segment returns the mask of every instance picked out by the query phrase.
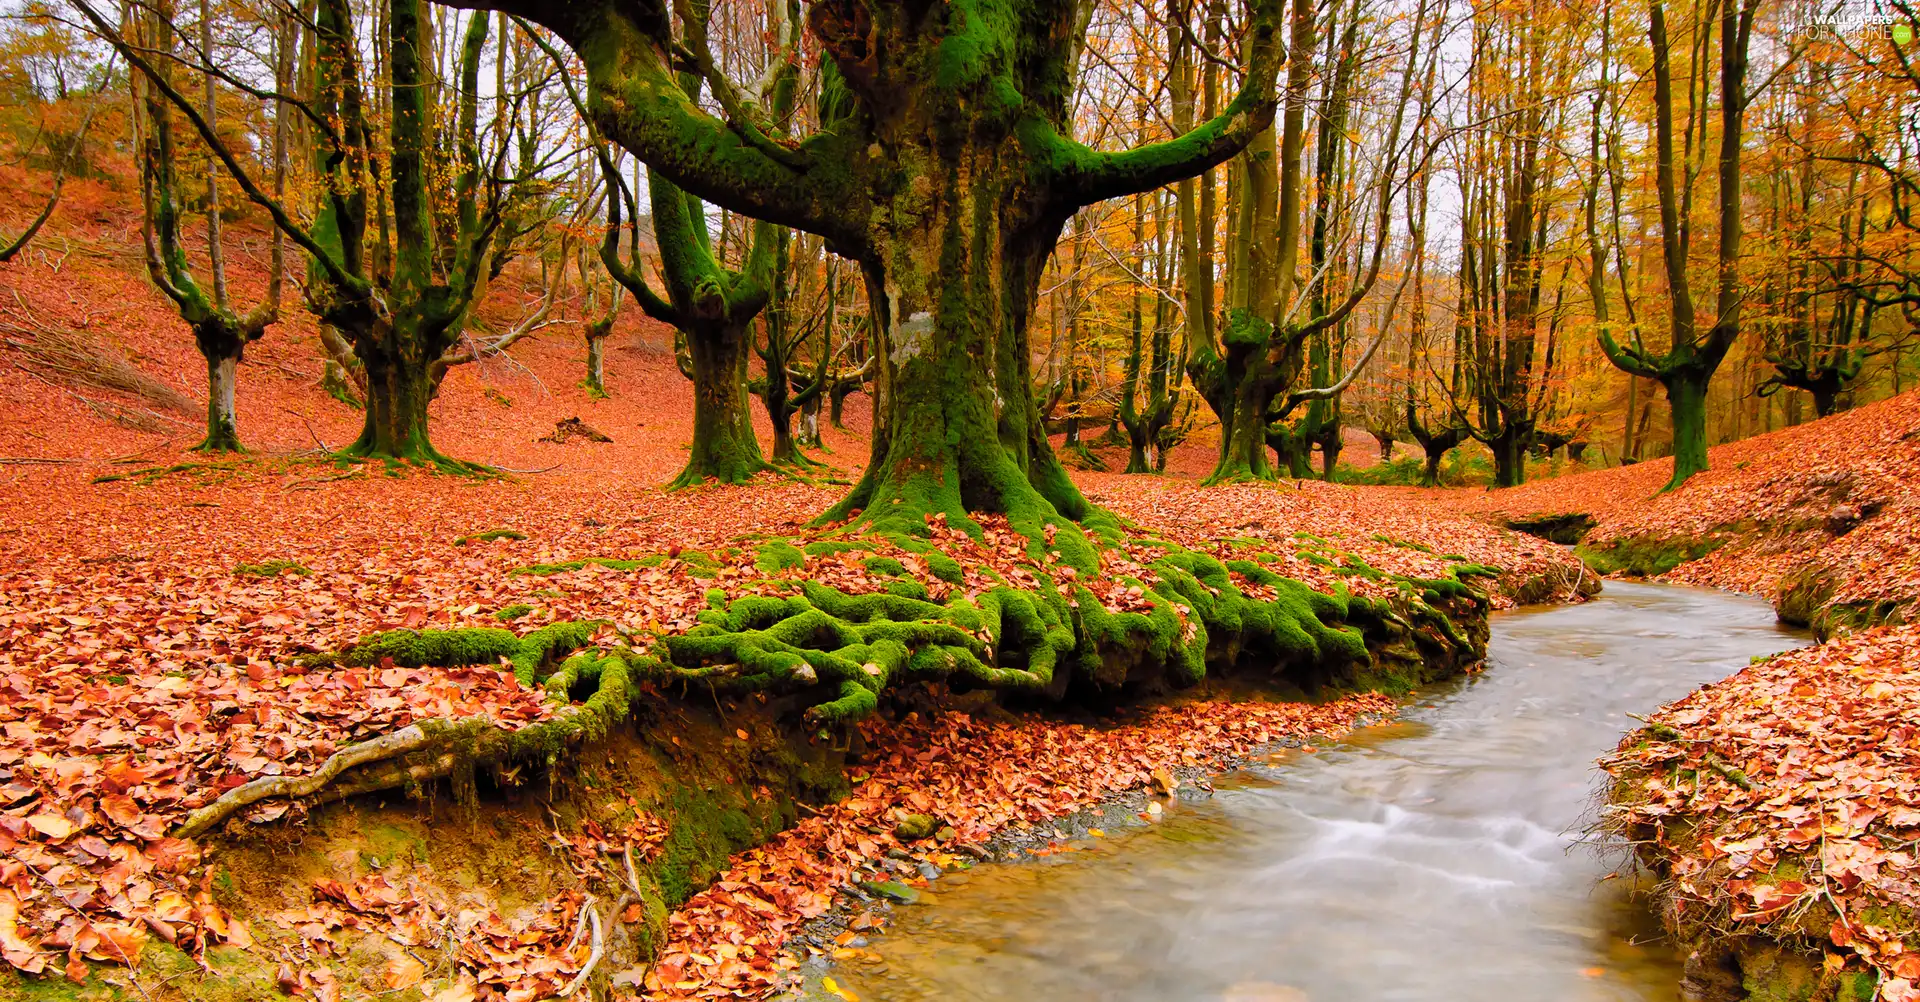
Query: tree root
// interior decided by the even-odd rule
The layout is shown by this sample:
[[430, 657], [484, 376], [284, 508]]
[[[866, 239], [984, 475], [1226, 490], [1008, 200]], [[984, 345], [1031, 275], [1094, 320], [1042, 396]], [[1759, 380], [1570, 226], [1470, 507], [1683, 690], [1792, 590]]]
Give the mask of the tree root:
[[300, 798], [317, 792], [346, 770], [369, 763], [393, 758], [415, 751], [433, 740], [420, 725], [410, 725], [397, 731], [350, 746], [334, 754], [314, 773], [300, 777], [272, 777], [256, 780], [230, 790], [212, 803], [193, 812], [174, 832], [175, 837], [190, 838], [209, 830], [243, 808], [272, 797]]
[[[429, 719], [339, 750], [308, 776], [267, 777], [239, 786], [193, 812], [173, 831], [174, 837], [189, 838], [214, 830], [245, 808], [276, 797], [322, 803], [357, 795], [408, 787], [450, 776], [471, 775], [474, 769], [532, 759], [551, 765], [565, 748], [600, 737], [630, 711], [634, 671], [658, 672], [658, 661], [625, 648], [607, 652], [577, 652], [544, 679], [553, 716], [513, 731], [486, 719]], [[373, 637], [333, 657], [339, 663], [355, 664], [401, 652], [429, 659], [420, 663], [477, 664], [507, 655], [531, 674], [561, 651], [584, 645], [599, 623], [568, 623], [561, 629], [548, 627], [518, 639], [505, 630], [398, 631]], [[583, 703], [572, 702], [575, 692], [590, 686], [592, 690]]]
[[[785, 594], [710, 592], [693, 629], [655, 639], [655, 650], [643, 653], [616, 639], [612, 648], [589, 648], [604, 621], [561, 622], [519, 636], [500, 627], [388, 632], [307, 661], [320, 665], [421, 667], [505, 663], [523, 685], [545, 687], [553, 716], [511, 732], [486, 719], [424, 721], [338, 751], [310, 776], [255, 779], [192, 813], [175, 833], [185, 838], [211, 831], [248, 806], [276, 797], [322, 802], [450, 777], [463, 784], [482, 766], [511, 772], [514, 762], [556, 762], [563, 750], [598, 737], [628, 714], [638, 680], [703, 685], [716, 695], [771, 691], [802, 696], [808, 725], [842, 727], [876, 710], [885, 690], [920, 680], [1059, 700], [1076, 684], [1081, 694], [1191, 687], [1216, 668], [1263, 662], [1274, 673], [1306, 669], [1304, 688], [1406, 688], [1434, 675], [1428, 663], [1455, 665], [1484, 656], [1484, 629], [1462, 631], [1453, 616], [1483, 617], [1489, 602], [1463, 580], [1490, 568], [1461, 567], [1444, 579], [1409, 579], [1360, 567], [1370, 579], [1398, 581], [1397, 599], [1322, 593], [1262, 566], [1274, 556], [1246, 547], [1227, 559], [1154, 540], [1162, 554], [1136, 576], [1118, 577], [1129, 598], [1113, 611], [1071, 571], [1052, 582], [1046, 563], [1033, 564], [1034, 583], [954, 590], [937, 602], [920, 579], [894, 574], [883, 592], [855, 595], [811, 580], [778, 579], [761, 583]], [[759, 570], [774, 575], [803, 567], [806, 553], [783, 540], [760, 548]], [[950, 580], [933, 559], [938, 549], [909, 547], [939, 579]], [[848, 540], [837, 549], [869, 549], [875, 544]]]

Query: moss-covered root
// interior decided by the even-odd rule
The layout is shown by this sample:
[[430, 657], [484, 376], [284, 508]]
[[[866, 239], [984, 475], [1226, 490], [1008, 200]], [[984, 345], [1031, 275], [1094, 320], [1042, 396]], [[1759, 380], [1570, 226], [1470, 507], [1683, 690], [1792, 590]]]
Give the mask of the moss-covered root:
[[309, 660], [351, 666], [391, 663], [412, 667], [482, 664], [507, 659], [524, 684], [544, 683], [552, 713], [546, 719], [512, 730], [484, 718], [426, 720], [339, 750], [308, 775], [266, 777], [237, 787], [192, 813], [173, 833], [178, 837], [194, 837], [214, 829], [245, 808], [270, 799], [300, 799], [319, 802], [452, 777], [458, 782], [483, 767], [503, 770], [516, 763], [532, 761], [551, 766], [566, 748], [601, 736], [630, 712], [635, 677], [660, 672], [659, 661], [628, 648], [582, 651], [600, 624], [568, 622], [549, 626], [520, 637], [502, 629], [476, 628], [440, 631], [395, 631], [370, 637], [338, 653]]
[[[573, 653], [545, 681], [552, 716], [519, 729], [508, 729], [483, 718], [427, 720], [339, 750], [308, 775], [270, 775], [232, 789], [188, 816], [174, 832], [181, 840], [205, 834], [260, 800], [288, 799], [324, 802], [451, 777], [459, 783], [484, 767], [502, 771], [522, 761], [551, 766], [566, 748], [599, 738], [631, 711], [635, 677], [659, 671], [659, 662], [629, 649]], [[482, 660], [460, 660], [507, 648], [499, 630], [475, 629], [417, 633], [386, 633], [348, 648], [337, 660], [360, 663], [371, 655], [424, 664], [473, 664]], [[538, 630], [521, 639], [517, 654], [530, 659], [539, 650], [542, 665], [578, 633], [583, 624], [563, 624], [572, 630]]]
[[[1057, 700], [1074, 690], [1086, 695], [1192, 686], [1216, 669], [1252, 662], [1307, 687], [1404, 690], [1484, 655], [1486, 598], [1462, 579], [1494, 570], [1469, 566], [1444, 580], [1403, 579], [1406, 594], [1395, 600], [1372, 600], [1324, 594], [1245, 559], [1225, 562], [1204, 553], [1176, 550], [1153, 563], [1149, 577], [1122, 580], [1141, 600], [1124, 610], [1109, 610], [1086, 586], [1019, 588], [1004, 585], [934, 603], [914, 582], [898, 582], [888, 592], [855, 596], [815, 582], [802, 582], [798, 594], [727, 597], [716, 589], [693, 630], [664, 639], [670, 677], [728, 692], [797, 691], [813, 701], [806, 718], [816, 725], [843, 724], [875, 710], [885, 689], [910, 681], [945, 681], [963, 688], [990, 688]], [[760, 566], [770, 573], [800, 555], [783, 544], [761, 550]], [[1464, 629], [1453, 621], [1456, 616], [1480, 625]]]
[[531, 686], [537, 683], [543, 670], [555, 660], [587, 644], [597, 630], [605, 624], [601, 621], [562, 621], [520, 636], [501, 628], [465, 628], [449, 630], [396, 630], [371, 636], [339, 652], [309, 656], [307, 663], [313, 666], [341, 665], [351, 667], [363, 667], [391, 662], [400, 667], [458, 666], [508, 662], [522, 685]]

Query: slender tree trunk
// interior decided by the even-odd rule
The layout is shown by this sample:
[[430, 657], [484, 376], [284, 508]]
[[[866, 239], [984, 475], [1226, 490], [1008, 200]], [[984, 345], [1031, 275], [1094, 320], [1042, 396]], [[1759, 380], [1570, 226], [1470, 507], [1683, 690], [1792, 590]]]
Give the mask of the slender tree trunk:
[[583, 385], [592, 397], [603, 398], [610, 396], [605, 389], [604, 374], [604, 336], [588, 336], [587, 341], [586, 376]]
[[817, 393], [799, 407], [799, 421], [796, 433], [796, 442], [801, 448], [819, 450], [825, 447], [820, 431], [820, 399]]
[[194, 447], [195, 451], [218, 454], [244, 451], [238, 438], [235, 411], [236, 368], [241, 356], [240, 345], [231, 343], [231, 338], [209, 338], [196, 331], [196, 338], [207, 365], [209, 390], [206, 437]]

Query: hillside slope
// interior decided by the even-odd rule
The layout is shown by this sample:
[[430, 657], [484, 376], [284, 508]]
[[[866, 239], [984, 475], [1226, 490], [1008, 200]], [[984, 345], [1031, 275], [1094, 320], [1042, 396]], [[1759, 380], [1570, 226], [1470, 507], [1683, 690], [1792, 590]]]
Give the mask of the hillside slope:
[[1568, 515], [1589, 515], [1595, 524], [1582, 542], [1582, 553], [1602, 571], [1649, 574], [1668, 581], [1729, 589], [1768, 597], [1789, 622], [1811, 625], [1823, 634], [1839, 628], [1912, 620], [1920, 597], [1920, 485], [1920, 392], [1911, 392], [1836, 416], [1713, 448], [1710, 468], [1670, 494], [1657, 493], [1671, 473], [1670, 459], [1579, 474], [1496, 492], [1458, 491], [1437, 497], [1424, 492], [1418, 500], [1502, 521]]

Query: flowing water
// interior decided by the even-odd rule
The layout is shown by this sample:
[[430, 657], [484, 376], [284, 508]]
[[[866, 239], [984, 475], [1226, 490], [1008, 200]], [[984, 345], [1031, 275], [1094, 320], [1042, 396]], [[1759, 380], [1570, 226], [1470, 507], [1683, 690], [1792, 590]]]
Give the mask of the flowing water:
[[892, 928], [867, 945], [881, 959], [839, 964], [829, 974], [865, 1002], [988, 1000], [1343, 1002], [1350, 1000], [1673, 1000], [1680, 966], [1620, 881], [1605, 879], [1616, 863], [1577, 841], [1597, 802], [1596, 759], [1643, 713], [1767, 654], [1800, 644], [1762, 602], [1709, 591], [1611, 583], [1591, 604], [1496, 616], [1486, 672], [1427, 691], [1400, 720], [1314, 752], [1281, 752], [1220, 780], [1214, 797], [1172, 805], [1161, 821], [1075, 843], [1078, 850], [1025, 863], [984, 866], [938, 879], [923, 903], [898, 909]]

